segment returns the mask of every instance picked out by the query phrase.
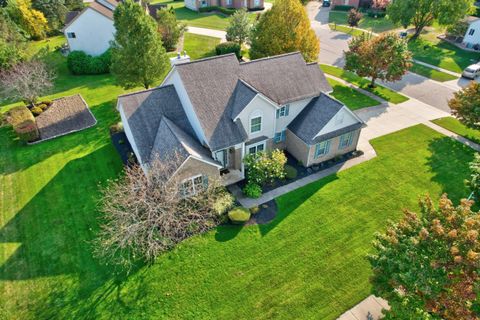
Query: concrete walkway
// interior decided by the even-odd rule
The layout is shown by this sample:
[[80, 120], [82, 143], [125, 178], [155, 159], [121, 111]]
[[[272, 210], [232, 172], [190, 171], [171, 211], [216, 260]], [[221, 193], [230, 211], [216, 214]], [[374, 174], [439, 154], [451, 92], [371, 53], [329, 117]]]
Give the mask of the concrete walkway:
[[216, 30], [212, 29], [195, 27], [191, 26], [188, 26], [188, 28], [187, 32], [195, 34], [203, 35], [217, 38], [221, 38], [221, 42], [225, 42], [226, 40], [226, 32], [221, 30]]
[[382, 318], [382, 309], [389, 310], [389, 306], [387, 301], [381, 298], [379, 298], [373, 295], [371, 295], [351, 309], [346, 312], [336, 320], [366, 320], [373, 319], [377, 320]]

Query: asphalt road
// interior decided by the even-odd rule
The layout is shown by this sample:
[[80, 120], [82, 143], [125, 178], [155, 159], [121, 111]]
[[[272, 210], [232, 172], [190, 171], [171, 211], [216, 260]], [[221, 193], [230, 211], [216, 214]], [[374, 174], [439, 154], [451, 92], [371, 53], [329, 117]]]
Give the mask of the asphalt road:
[[[445, 83], [440, 83], [413, 73], [407, 73], [401, 80], [394, 83], [383, 83], [384, 85], [427, 104], [444, 111], [450, 112], [447, 101], [453, 97], [453, 93], [457, 91], [468, 82], [464, 80], [457, 80]], [[319, 2], [314, 1], [307, 4], [307, 10], [312, 26], [316, 33], [320, 41], [320, 50], [319, 61], [322, 63], [331, 64], [336, 66], [343, 67], [344, 63], [343, 52], [348, 49], [348, 42], [351, 37], [347, 34], [330, 30], [328, 23], [329, 8], [325, 8], [321, 7]]]

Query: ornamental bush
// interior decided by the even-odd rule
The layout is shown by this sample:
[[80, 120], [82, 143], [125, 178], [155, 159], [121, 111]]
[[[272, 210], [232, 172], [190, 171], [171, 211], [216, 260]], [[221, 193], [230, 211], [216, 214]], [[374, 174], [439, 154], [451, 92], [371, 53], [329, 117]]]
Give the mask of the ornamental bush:
[[228, 212], [228, 216], [232, 223], [237, 224], [243, 224], [249, 220], [251, 215], [250, 211], [247, 209], [243, 207], [237, 207]]
[[349, 11], [353, 9], [355, 9], [355, 7], [348, 5], [336, 5], [333, 9], [333, 10], [342, 11]]
[[109, 49], [106, 52], [99, 56], [93, 56], [89, 55], [82, 51], [74, 51], [69, 54], [67, 58], [67, 65], [69, 70], [72, 74], [79, 75], [85, 75], [104, 74], [110, 72], [111, 58], [111, 53]]
[[284, 169], [287, 159], [283, 151], [279, 150], [274, 150], [272, 153], [260, 152], [248, 155], [243, 159], [246, 167], [247, 180], [248, 182], [257, 184], [261, 186], [267, 183], [273, 183], [277, 179], [281, 179], [285, 178], [285, 169]]
[[217, 55], [222, 55], [231, 53], [235, 53], [237, 59], [241, 59], [241, 48], [239, 44], [235, 42], [229, 41], [218, 44], [215, 49]]
[[285, 168], [285, 177], [288, 179], [294, 179], [296, 178], [298, 174], [297, 169], [289, 165], [286, 165]]
[[247, 197], [252, 198], [259, 198], [262, 194], [262, 188], [257, 184], [249, 182], [243, 189], [243, 192]]
[[32, 113], [27, 107], [23, 106], [19, 106], [11, 109], [8, 116], [8, 121], [12, 126], [18, 137], [23, 141], [28, 142], [40, 139], [39, 138], [39, 134], [35, 119]]

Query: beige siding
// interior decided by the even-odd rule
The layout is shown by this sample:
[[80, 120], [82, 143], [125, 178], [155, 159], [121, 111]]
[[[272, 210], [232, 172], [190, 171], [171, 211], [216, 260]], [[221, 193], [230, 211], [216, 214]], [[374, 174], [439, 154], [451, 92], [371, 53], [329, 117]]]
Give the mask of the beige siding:
[[289, 130], [287, 128], [286, 147], [287, 151], [292, 155], [304, 165], [307, 166], [308, 161], [309, 147], [299, 138]]
[[180, 168], [172, 179], [174, 179], [179, 182], [192, 177], [199, 175], [207, 175], [211, 179], [219, 179], [220, 177], [218, 168], [214, 166], [201, 161], [194, 158], [189, 158]]
[[310, 147], [310, 153], [307, 166], [309, 166], [329, 160], [337, 156], [339, 156], [356, 150], [359, 138], [360, 130], [354, 132], [352, 144], [350, 147], [343, 149], [339, 150], [340, 136], [331, 139], [330, 149], [329, 153], [317, 159], [314, 159], [315, 145]]

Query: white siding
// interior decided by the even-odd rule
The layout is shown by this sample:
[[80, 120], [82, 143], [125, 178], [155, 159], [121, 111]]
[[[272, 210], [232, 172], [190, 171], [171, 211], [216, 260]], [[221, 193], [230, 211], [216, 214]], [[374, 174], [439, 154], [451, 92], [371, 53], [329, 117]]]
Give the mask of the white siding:
[[280, 132], [286, 129], [286, 128], [298, 115], [306, 106], [311, 100], [311, 98], [307, 99], [306, 99], [290, 103], [289, 111], [289, 115], [285, 117], [282, 117], [278, 119], [276, 119], [276, 132]]
[[[468, 45], [472, 46], [480, 43], [480, 20], [477, 21], [473, 22], [472, 22], [469, 27], [467, 31], [463, 40], [464, 45]], [[471, 36], [470, 33], [473, 32]]]
[[161, 85], [168, 85], [173, 84], [175, 88], [185, 112], [190, 123], [195, 132], [198, 139], [201, 143], [206, 145], [206, 138], [203, 130], [197, 117], [192, 104], [185, 89], [182, 81], [177, 71], [173, 69]]
[[[115, 30], [113, 21], [94, 10], [89, 8], [87, 8], [84, 12], [73, 21], [64, 31], [65, 37], [66, 37], [71, 51], [83, 51], [90, 55], [96, 56], [105, 52], [110, 46], [110, 41], [114, 39]], [[75, 33], [76, 38], [68, 38], [67, 34], [72, 32]]]
[[325, 134], [354, 124], [358, 122], [359, 120], [355, 116], [348, 108], [344, 106], [325, 126], [317, 135], [317, 136]]
[[[276, 110], [275, 106], [265, 99], [258, 94], [244, 109], [238, 116], [248, 135], [248, 140], [250, 140], [261, 136], [265, 136], [269, 138], [273, 138], [275, 131], [275, 124]], [[262, 119], [262, 124], [260, 132], [250, 133], [250, 120], [256, 117], [261, 115]]]
[[195, 0], [186, 0], [184, 1], [185, 3], [185, 7], [192, 10], [197, 11], [198, 11], [197, 5], [197, 1]]

